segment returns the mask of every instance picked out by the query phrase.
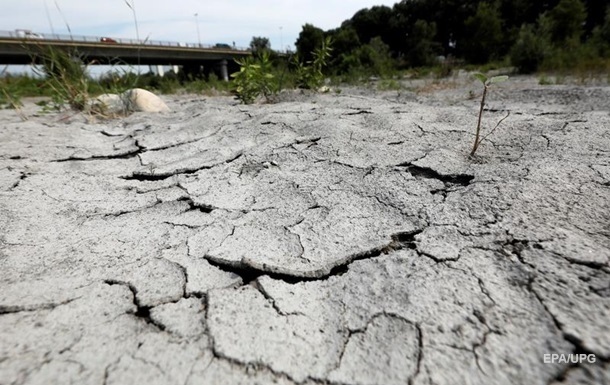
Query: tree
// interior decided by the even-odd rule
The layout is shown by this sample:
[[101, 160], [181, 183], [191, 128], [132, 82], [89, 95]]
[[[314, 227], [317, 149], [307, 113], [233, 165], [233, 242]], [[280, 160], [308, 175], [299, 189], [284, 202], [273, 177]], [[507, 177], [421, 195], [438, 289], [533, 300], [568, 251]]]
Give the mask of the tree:
[[372, 38], [379, 36], [384, 40], [388, 35], [389, 21], [392, 15], [392, 9], [386, 6], [374, 6], [369, 9], [362, 9], [355, 14], [347, 23], [347, 25], [351, 26], [356, 32], [360, 40], [364, 45], [370, 42]]
[[351, 26], [342, 26], [342, 27], [327, 32], [327, 36], [331, 38], [333, 42], [333, 48], [331, 61], [331, 68], [335, 69], [339, 72], [344, 72], [344, 58], [350, 55], [361, 46], [358, 36], [355, 31]]
[[535, 72], [542, 63], [546, 55], [548, 40], [546, 40], [539, 35], [532, 25], [523, 25], [521, 28], [516, 42], [512, 48], [510, 54], [511, 63], [515, 66], [520, 73], [530, 73]]
[[348, 54], [356, 49], [362, 45], [357, 34], [354, 28], [350, 26], [346, 27], [342, 27], [328, 32], [328, 35], [332, 38], [333, 42], [333, 50], [334, 56], [339, 56], [342, 54]]
[[608, 44], [610, 44], [610, 6], [608, 6], [606, 10], [605, 15], [604, 23], [599, 28], [601, 38]]
[[391, 73], [393, 65], [388, 45], [383, 42], [380, 36], [371, 39], [369, 43], [359, 48], [357, 52], [358, 58], [361, 66], [371, 74], [381, 76], [387, 75]]
[[579, 0], [561, 0], [558, 5], [547, 14], [550, 37], [552, 42], [559, 45], [569, 42], [578, 42], [582, 35], [583, 31], [583, 26], [587, 17], [587, 13], [584, 4]]
[[606, 14], [607, 9], [610, 5], [610, 1], [606, 0], [583, 0], [585, 7], [587, 11], [587, 21], [585, 27], [585, 34], [589, 34], [597, 27], [604, 25]]
[[593, 45], [597, 51], [598, 55], [602, 57], [610, 57], [610, 6], [607, 7], [605, 14], [605, 18], [603, 24], [594, 28], [591, 39]]
[[409, 63], [413, 66], [424, 66], [433, 64], [435, 57], [440, 52], [440, 44], [435, 41], [436, 31], [436, 23], [433, 22], [429, 23], [424, 20], [417, 20], [414, 25], [412, 31], [408, 36], [408, 44], [410, 48], [408, 52], [408, 57]]
[[502, 20], [497, 5], [493, 5], [485, 2], [480, 2], [474, 15], [466, 19], [465, 24], [467, 31], [467, 35], [463, 42], [463, 53], [466, 60], [472, 63], [486, 63], [491, 59], [499, 55], [504, 35], [502, 29]]
[[307, 62], [313, 60], [313, 53], [316, 49], [321, 47], [323, 43], [324, 39], [324, 34], [323, 30], [319, 28], [307, 23], [303, 27], [295, 44], [297, 50], [297, 54], [303, 61]]
[[269, 51], [271, 48], [270, 42], [269, 38], [263, 37], [256, 37], [256, 36], [252, 38], [252, 39], [249, 46], [252, 51], [254, 55], [260, 55], [265, 51]]

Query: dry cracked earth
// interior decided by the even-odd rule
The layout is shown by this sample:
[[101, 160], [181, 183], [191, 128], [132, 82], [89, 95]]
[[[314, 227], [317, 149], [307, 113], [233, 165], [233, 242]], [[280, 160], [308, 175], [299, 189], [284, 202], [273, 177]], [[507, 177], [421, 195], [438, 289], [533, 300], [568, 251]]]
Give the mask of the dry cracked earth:
[[[139, 113], [117, 120], [89, 122], [82, 115], [35, 114], [35, 106], [25, 107], [30, 120], [22, 123], [15, 111], [0, 110], [0, 384], [384, 384], [610, 384], [610, 86], [537, 86], [535, 79], [515, 78], [491, 91], [484, 121], [487, 127], [510, 111], [510, 118], [482, 145], [475, 159], [468, 158], [478, 106], [476, 83], [440, 87], [434, 92], [376, 92], [346, 89], [340, 94], [284, 94], [281, 103], [243, 106], [228, 97], [170, 96], [165, 98], [173, 112], [155, 115]], [[543, 356], [551, 353], [596, 355], [595, 363], [544, 363]]]

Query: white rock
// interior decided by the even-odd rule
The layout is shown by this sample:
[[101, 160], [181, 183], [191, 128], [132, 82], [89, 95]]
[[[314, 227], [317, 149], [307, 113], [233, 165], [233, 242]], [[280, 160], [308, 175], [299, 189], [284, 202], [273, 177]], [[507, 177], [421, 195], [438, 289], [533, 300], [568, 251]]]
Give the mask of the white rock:
[[153, 93], [143, 89], [136, 88], [125, 91], [121, 96], [129, 111], [154, 112], [168, 112], [170, 110], [163, 100]]
[[90, 110], [103, 114], [120, 114], [126, 112], [126, 106], [123, 100], [120, 95], [114, 94], [103, 94], [93, 99], [89, 102], [89, 106]]

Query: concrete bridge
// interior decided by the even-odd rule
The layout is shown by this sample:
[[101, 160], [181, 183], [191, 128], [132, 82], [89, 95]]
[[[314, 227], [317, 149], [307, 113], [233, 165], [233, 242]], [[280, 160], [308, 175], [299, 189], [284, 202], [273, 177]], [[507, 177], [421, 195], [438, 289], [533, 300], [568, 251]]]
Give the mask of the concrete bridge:
[[249, 50], [235, 47], [225, 44], [210, 45], [146, 40], [118, 39], [103, 37], [79, 36], [71, 36], [51, 34], [40, 34], [22, 30], [15, 31], [0, 31], [0, 64], [35, 64], [41, 60], [40, 53], [49, 47], [75, 52], [77, 57], [89, 65], [103, 64], [118, 65], [161, 65], [181, 66], [184, 72], [196, 74], [202, 72], [207, 74], [213, 71], [219, 74], [220, 79], [228, 80], [228, 74], [239, 66], [233, 60], [251, 55]]

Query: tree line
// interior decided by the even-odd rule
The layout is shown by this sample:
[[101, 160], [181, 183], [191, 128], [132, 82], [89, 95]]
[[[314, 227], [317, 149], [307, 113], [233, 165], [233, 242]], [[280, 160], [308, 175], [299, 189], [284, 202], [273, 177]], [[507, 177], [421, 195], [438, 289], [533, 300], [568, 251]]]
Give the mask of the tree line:
[[297, 55], [305, 62], [312, 60], [311, 54], [329, 36], [333, 42], [333, 51], [329, 67], [337, 74], [359, 71], [371, 74], [383, 75], [396, 69], [436, 65], [440, 61], [449, 59], [460, 63], [481, 65], [493, 61], [508, 61], [522, 73], [533, 72], [540, 69], [557, 69], [570, 68], [585, 63], [607, 63], [610, 56], [610, 0], [497, 0], [493, 1], [471, 0], [403, 0], [392, 6], [376, 6], [358, 11], [351, 19], [345, 21], [337, 28], [325, 31], [311, 24], [304, 24], [296, 42]]

